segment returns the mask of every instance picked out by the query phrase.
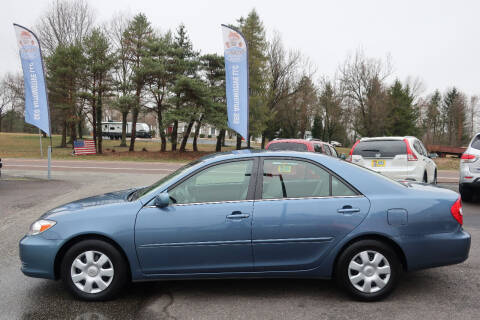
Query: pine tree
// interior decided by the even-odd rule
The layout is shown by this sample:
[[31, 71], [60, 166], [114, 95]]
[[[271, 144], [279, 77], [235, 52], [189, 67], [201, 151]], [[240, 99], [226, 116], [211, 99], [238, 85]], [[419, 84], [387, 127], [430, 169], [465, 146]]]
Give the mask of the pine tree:
[[[250, 95], [249, 102], [249, 137], [247, 143], [250, 148], [250, 136], [260, 136], [266, 128], [266, 123], [268, 119], [268, 109], [266, 105], [266, 100], [267, 81], [266, 77], [267, 71], [267, 44], [264, 26], [255, 9], [250, 12], [246, 18], [241, 18], [238, 20], [239, 28], [245, 37], [248, 47], [249, 83], [249, 91]], [[239, 140], [237, 137], [237, 150], [239, 147]]]
[[82, 76], [82, 70], [84, 70], [84, 59], [82, 49], [79, 45], [70, 45], [66, 46], [58, 46], [53, 53], [46, 59], [47, 71], [47, 83], [49, 91], [49, 96], [52, 113], [59, 122], [62, 129], [62, 137], [60, 147], [66, 147], [67, 143], [66, 139], [68, 130], [70, 133], [70, 144], [76, 139], [76, 125], [79, 120], [78, 115], [78, 108], [79, 88], [81, 84]]
[[[188, 36], [185, 25], [181, 24], [177, 29], [174, 39], [173, 46], [174, 51], [171, 57], [168, 70], [173, 75], [171, 79], [171, 85], [180, 88], [186, 88], [186, 87], [177, 83], [180, 80], [185, 81], [184, 77], [191, 78], [195, 78], [199, 62], [198, 61], [198, 52], [194, 51], [192, 43]], [[181, 92], [177, 90], [175, 93], [174, 102], [168, 117], [173, 123], [171, 135], [172, 152], [177, 149], [178, 128], [179, 120], [178, 115], [186, 114], [186, 110], [180, 110], [184, 101], [180, 96]]]
[[408, 85], [403, 86], [399, 80], [396, 80], [392, 86], [388, 89], [388, 124], [386, 130], [387, 135], [402, 136], [410, 135], [415, 136], [418, 132], [416, 125], [416, 121], [418, 114], [414, 106], [413, 105], [414, 97]]
[[166, 143], [167, 143], [165, 131], [165, 113], [169, 105], [167, 100], [176, 78], [175, 74], [169, 70], [169, 65], [173, 55], [174, 57], [173, 40], [171, 34], [167, 33], [168, 34], [154, 36], [148, 44], [148, 54], [143, 62], [143, 66], [146, 71], [147, 77], [147, 87], [155, 102], [155, 109], [157, 116], [157, 120], [158, 128], [161, 140], [161, 150], [162, 152], [166, 151]]
[[[204, 75], [209, 89], [209, 93], [211, 101], [211, 108], [205, 109], [202, 120], [220, 129], [220, 132], [217, 137], [216, 149], [217, 153], [221, 151], [222, 143], [225, 137], [225, 133], [227, 128], [226, 94], [225, 83], [225, 73], [224, 58], [216, 54], [208, 54], [200, 57], [201, 67], [201, 71]], [[201, 121], [197, 121], [193, 145], [194, 151], [197, 151], [197, 141], [201, 125]]]
[[96, 28], [84, 39], [84, 44], [86, 67], [85, 73], [87, 85], [87, 90], [86, 94], [87, 98], [90, 102], [91, 110], [93, 132], [93, 136], [96, 143], [97, 153], [102, 153], [102, 120], [103, 110], [102, 112], [103, 99], [107, 93], [111, 90], [112, 79], [110, 74], [115, 62], [111, 49], [109, 40], [106, 36], [100, 29]]
[[148, 52], [148, 43], [150, 42], [153, 35], [153, 30], [147, 18], [144, 14], [137, 14], [130, 22], [124, 33], [124, 40], [129, 63], [130, 63], [132, 72], [131, 80], [135, 93], [135, 102], [132, 106], [132, 116], [131, 139], [129, 149], [129, 151], [134, 151], [134, 147], [136, 138], [136, 126], [139, 114], [142, 104], [141, 98], [147, 78], [147, 73], [144, 68], [143, 61]]

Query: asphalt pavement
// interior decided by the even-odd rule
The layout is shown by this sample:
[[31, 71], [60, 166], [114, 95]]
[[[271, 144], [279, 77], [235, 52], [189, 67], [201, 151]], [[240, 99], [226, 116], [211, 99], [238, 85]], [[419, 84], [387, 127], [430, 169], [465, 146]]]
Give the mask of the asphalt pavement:
[[[150, 184], [175, 167], [168, 165], [150, 167], [144, 163], [135, 163], [145, 168], [165, 171], [133, 172], [83, 169], [79, 172], [59, 170], [55, 172], [51, 181], [45, 180], [44, 170], [28, 170], [23, 167], [8, 166], [8, 159], [0, 181], [0, 266], [0, 319], [210, 319], [463, 319], [480, 319], [480, 240], [480, 202], [464, 204], [465, 229], [472, 234], [472, 245], [469, 258], [465, 263], [406, 274], [395, 292], [385, 300], [375, 303], [362, 303], [353, 301], [334, 285], [333, 281], [284, 279], [264, 280], [219, 280], [175, 281], [131, 284], [117, 300], [99, 303], [89, 303], [76, 300], [69, 294], [60, 282], [25, 277], [20, 271], [20, 261], [18, 257], [18, 242], [28, 229], [29, 225], [45, 211], [61, 204], [81, 198], [105, 192]], [[441, 186], [456, 190], [456, 183], [442, 183]], [[108, 162], [111, 169], [118, 165]], [[96, 167], [90, 160], [86, 165]], [[121, 166], [129, 166], [124, 161]]]

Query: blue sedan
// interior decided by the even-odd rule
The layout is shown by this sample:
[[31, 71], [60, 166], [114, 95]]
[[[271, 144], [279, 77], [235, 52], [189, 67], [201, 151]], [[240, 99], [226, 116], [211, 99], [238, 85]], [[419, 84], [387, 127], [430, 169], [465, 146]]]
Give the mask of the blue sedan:
[[459, 263], [467, 259], [470, 246], [470, 235], [461, 228], [463, 220], [461, 203], [457, 193], [429, 185], [391, 180], [372, 171], [344, 161], [314, 153], [236, 151], [206, 157], [185, 166], [148, 187], [110, 193], [76, 201], [51, 210], [33, 223], [28, 234], [19, 242], [23, 273], [29, 276], [52, 279], [62, 279], [73, 295], [85, 300], [104, 300], [113, 298], [128, 281], [205, 278], [284, 277], [334, 279], [356, 299], [371, 301], [385, 297], [394, 289], [402, 272]]

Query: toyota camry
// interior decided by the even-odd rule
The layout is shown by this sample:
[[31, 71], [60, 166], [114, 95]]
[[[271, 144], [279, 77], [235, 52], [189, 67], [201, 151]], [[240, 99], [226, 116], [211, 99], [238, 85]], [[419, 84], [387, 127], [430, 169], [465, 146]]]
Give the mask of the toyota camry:
[[289, 277], [326, 279], [335, 278], [339, 285], [355, 298], [370, 301], [381, 299], [392, 291], [400, 279], [401, 273], [427, 268], [460, 263], [467, 259], [470, 246], [470, 236], [462, 227], [463, 220], [461, 202], [457, 193], [431, 185], [408, 182], [397, 182], [363, 167], [320, 154], [293, 152], [256, 152], [247, 150], [211, 155], [186, 165], [150, 186], [99, 195], [69, 203], [47, 212], [31, 225], [29, 232], [20, 242], [21, 270], [27, 276], [62, 280], [76, 297], [86, 300], [105, 300], [114, 297], [128, 281], [206, 278], [284, 278]]

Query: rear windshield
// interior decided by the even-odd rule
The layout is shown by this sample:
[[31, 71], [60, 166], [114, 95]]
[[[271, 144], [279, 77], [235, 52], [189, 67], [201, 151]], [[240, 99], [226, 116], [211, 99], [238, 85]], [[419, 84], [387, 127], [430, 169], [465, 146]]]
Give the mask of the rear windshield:
[[478, 134], [472, 142], [471, 147], [475, 149], [480, 150], [480, 134], [479, 136]]
[[275, 151], [308, 151], [307, 146], [304, 144], [299, 143], [283, 142], [279, 142], [277, 143], [273, 143], [269, 145], [268, 150]]
[[376, 158], [380, 157], [391, 158], [401, 154], [407, 154], [406, 145], [403, 140], [373, 140], [369, 141], [361, 141], [355, 148], [352, 155], [360, 155], [365, 158]]

